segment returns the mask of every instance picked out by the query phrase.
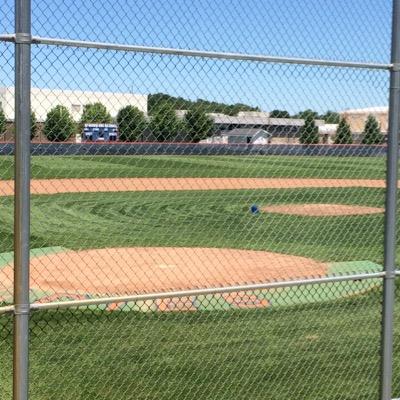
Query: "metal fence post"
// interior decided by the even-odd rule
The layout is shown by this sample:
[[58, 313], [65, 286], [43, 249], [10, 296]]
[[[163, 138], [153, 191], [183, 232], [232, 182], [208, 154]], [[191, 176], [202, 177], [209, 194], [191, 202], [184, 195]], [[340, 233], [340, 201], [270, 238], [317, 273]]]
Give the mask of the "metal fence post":
[[16, 31], [15, 52], [15, 185], [14, 234], [14, 302], [15, 306], [14, 325], [13, 389], [13, 400], [28, 400], [28, 376], [29, 324], [29, 246], [30, 224], [30, 110], [31, 62], [30, 58], [31, 28], [31, 7], [30, 0], [15, 0], [15, 25]]
[[396, 236], [396, 213], [398, 169], [399, 136], [400, 120], [400, 46], [400, 0], [393, 0], [392, 46], [391, 55], [392, 66], [390, 80], [389, 119], [387, 165], [385, 222], [384, 265], [386, 274], [384, 281], [383, 298], [382, 339], [381, 349], [382, 353], [381, 362], [381, 400], [390, 400], [392, 396], [392, 370], [393, 348], [393, 322], [395, 290]]

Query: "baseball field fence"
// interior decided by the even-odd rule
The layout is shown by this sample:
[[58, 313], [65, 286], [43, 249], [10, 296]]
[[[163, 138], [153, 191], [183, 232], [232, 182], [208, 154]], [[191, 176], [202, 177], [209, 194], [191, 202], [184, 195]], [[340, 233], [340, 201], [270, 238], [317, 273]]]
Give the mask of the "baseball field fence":
[[282, 1], [142, 0], [69, 1], [3, 0], [0, 11], [0, 399], [28, 400], [61, 399], [216, 399], [392, 400], [400, 397], [400, 338], [399, 249], [397, 216], [400, 109], [400, 0], [360, 1], [286, 0]]

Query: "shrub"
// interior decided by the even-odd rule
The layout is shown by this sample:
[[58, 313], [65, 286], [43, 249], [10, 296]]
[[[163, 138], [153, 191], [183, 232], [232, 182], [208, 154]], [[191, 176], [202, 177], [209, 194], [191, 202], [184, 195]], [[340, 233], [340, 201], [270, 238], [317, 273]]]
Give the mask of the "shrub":
[[106, 124], [112, 122], [112, 118], [106, 107], [100, 102], [96, 102], [96, 103], [84, 105], [82, 114], [80, 122], [80, 128], [82, 129], [84, 124], [90, 123], [99, 124]]
[[35, 137], [38, 129], [37, 120], [34, 112], [31, 112], [31, 127], [30, 136], [31, 140]]
[[270, 118], [291, 118], [290, 113], [288, 111], [284, 110], [275, 109], [270, 112]]
[[146, 127], [146, 120], [143, 112], [136, 107], [129, 105], [119, 110], [117, 117], [117, 121], [119, 132], [119, 136], [120, 140], [125, 141], [133, 141], [137, 140], [140, 135]]
[[44, 133], [48, 140], [57, 142], [66, 141], [74, 132], [76, 128], [76, 125], [74, 121], [67, 108], [63, 106], [59, 105], [50, 110], [47, 116], [44, 126]]
[[341, 119], [339, 113], [332, 111], [329, 110], [324, 114], [319, 117], [324, 120], [328, 124], [339, 124]]
[[155, 136], [157, 140], [162, 142], [174, 139], [178, 133], [182, 130], [182, 121], [179, 120], [175, 113], [174, 109], [167, 105], [163, 105], [154, 110], [149, 126], [152, 133]]
[[301, 144], [318, 144], [319, 140], [319, 135], [318, 128], [315, 123], [315, 120], [313, 114], [309, 113], [306, 117], [304, 121], [304, 125], [301, 127], [300, 132], [300, 137], [299, 139]]
[[380, 130], [380, 128], [379, 124], [377, 120], [373, 115], [369, 115], [367, 119], [364, 127], [363, 134], [362, 144], [366, 144], [370, 145], [375, 144], [379, 144], [383, 143], [384, 139], [384, 137]]
[[6, 118], [2, 107], [0, 104], [0, 135], [3, 134], [6, 130]]
[[184, 118], [185, 129], [190, 141], [194, 142], [198, 142], [203, 139], [211, 135], [214, 127], [214, 123], [212, 119], [207, 115], [205, 111], [197, 107], [192, 109], [188, 110]]
[[346, 120], [345, 118], [341, 118], [337, 129], [334, 141], [335, 144], [352, 144], [353, 142], [351, 129], [349, 124]]

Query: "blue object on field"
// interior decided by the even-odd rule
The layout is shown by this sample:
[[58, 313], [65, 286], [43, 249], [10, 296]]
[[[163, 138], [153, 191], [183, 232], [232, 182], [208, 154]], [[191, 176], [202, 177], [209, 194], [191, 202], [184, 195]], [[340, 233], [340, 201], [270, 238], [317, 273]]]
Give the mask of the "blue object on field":
[[252, 204], [254, 205], [251, 205], [250, 210], [252, 214], [259, 214], [259, 210], [260, 211], [258, 206], [256, 204]]

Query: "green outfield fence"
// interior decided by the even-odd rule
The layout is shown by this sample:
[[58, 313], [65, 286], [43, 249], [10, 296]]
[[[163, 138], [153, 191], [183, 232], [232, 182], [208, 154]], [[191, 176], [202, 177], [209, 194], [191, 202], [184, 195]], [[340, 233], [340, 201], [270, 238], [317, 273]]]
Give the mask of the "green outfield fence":
[[294, 399], [400, 399], [400, 336], [397, 201], [400, 112], [400, 0], [362, 1], [223, 1], [202, 0], [132, 1], [4, 0], [0, 6], [0, 368], [0, 399]]

